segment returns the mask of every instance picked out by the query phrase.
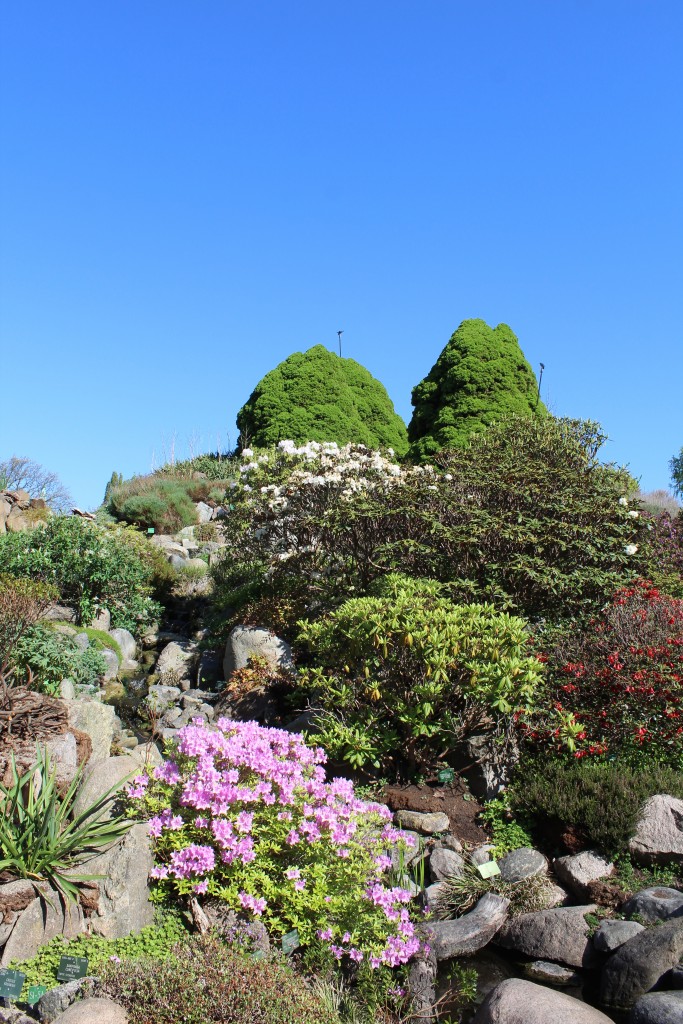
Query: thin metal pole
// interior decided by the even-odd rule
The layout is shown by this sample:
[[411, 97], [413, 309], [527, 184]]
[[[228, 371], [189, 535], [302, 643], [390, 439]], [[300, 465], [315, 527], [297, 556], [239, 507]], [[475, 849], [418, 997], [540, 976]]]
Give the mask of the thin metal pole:
[[537, 409], [540, 400], [541, 386], [542, 378], [545, 367], [543, 363], [540, 363], [540, 370], [538, 382], [537, 398], [536, 401], [535, 410]]
[[337, 331], [339, 344], [339, 352], [340, 358], [342, 355], [342, 348], [341, 337], [344, 332], [342, 330], [338, 330], [340, 331]]

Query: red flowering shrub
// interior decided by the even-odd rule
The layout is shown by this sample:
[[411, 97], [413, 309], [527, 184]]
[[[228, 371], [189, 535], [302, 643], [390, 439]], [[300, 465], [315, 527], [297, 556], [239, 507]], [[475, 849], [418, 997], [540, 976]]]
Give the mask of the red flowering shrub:
[[644, 757], [678, 765], [683, 763], [683, 601], [663, 594], [649, 581], [639, 580], [630, 587], [619, 590], [600, 616], [592, 620], [584, 631], [565, 632], [548, 655], [549, 705], [560, 724], [558, 728], [532, 734], [533, 738], [560, 744], [569, 729], [577, 744], [576, 757], [604, 755], [638, 761]]

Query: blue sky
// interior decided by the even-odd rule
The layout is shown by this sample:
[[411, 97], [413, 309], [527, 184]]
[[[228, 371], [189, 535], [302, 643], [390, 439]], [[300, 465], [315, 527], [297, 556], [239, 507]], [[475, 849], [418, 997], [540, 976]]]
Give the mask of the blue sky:
[[3, 5], [0, 15], [0, 310], [2, 393], [0, 457], [26, 454], [58, 473], [83, 508], [98, 504], [111, 472], [146, 472], [174, 448], [179, 456], [236, 443], [235, 414], [261, 376], [293, 351], [321, 342], [335, 348], [337, 329], [344, 329], [344, 349], [384, 382], [401, 416], [410, 418], [410, 394], [463, 318], [510, 323], [535, 370], [544, 361], [543, 397], [556, 414], [597, 419], [611, 436], [604, 456], [629, 465], [646, 490], [669, 485], [668, 459], [683, 446], [682, 402], [683, 244], [683, 6], [679, 0], [494, 0], [319, 2], [226, 1], [27, 2]]

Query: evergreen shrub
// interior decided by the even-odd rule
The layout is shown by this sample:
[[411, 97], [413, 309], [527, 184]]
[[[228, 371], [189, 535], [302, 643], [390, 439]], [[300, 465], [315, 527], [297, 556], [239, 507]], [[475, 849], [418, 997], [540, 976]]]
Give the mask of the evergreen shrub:
[[346, 760], [355, 768], [370, 766], [395, 775], [433, 770], [467, 735], [497, 726], [504, 732], [514, 713], [532, 706], [544, 672], [540, 662], [528, 652], [528, 634], [524, 620], [495, 610], [492, 605], [454, 605], [437, 582], [392, 574], [372, 584], [369, 596], [351, 599], [324, 618], [303, 624], [300, 638], [309, 646], [315, 668], [306, 669], [302, 678], [315, 706], [321, 709], [318, 738], [333, 759]]

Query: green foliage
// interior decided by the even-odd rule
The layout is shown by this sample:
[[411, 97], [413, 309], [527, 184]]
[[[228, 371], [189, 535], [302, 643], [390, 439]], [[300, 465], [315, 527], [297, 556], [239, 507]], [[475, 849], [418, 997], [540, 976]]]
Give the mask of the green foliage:
[[0, 670], [10, 663], [15, 646], [29, 628], [34, 625], [47, 608], [58, 596], [57, 590], [51, 586], [25, 578], [19, 578], [9, 575], [1, 575], [0, 580]]
[[227, 946], [213, 938], [186, 940], [175, 948], [173, 959], [126, 961], [119, 965], [111, 963], [103, 970], [101, 991], [117, 1000], [127, 1011], [130, 1024], [147, 1024], [151, 1019], [157, 1024], [205, 1024], [210, 1021], [220, 1024], [293, 1024], [341, 1024], [339, 1017], [297, 977], [291, 967], [280, 957], [273, 955], [259, 959], [240, 949]]
[[50, 694], [57, 694], [60, 681], [68, 677], [76, 683], [86, 686], [96, 686], [105, 673], [106, 663], [98, 647], [90, 646], [84, 650], [76, 644], [73, 636], [57, 631], [50, 626], [42, 623], [38, 623], [25, 631], [15, 645], [12, 657], [12, 665], [18, 673], [31, 669], [34, 688]]
[[396, 574], [375, 582], [368, 597], [350, 599], [324, 619], [302, 624], [301, 640], [308, 644], [317, 667], [303, 673], [303, 682], [323, 711], [321, 742], [332, 756], [342, 758], [356, 768], [371, 765], [377, 768], [407, 764], [411, 772], [432, 768], [453, 746], [453, 742], [493, 722], [505, 723], [516, 709], [532, 705], [543, 671], [537, 659], [526, 654], [528, 636], [524, 620], [496, 611], [492, 605], [454, 605], [435, 581], [413, 579]]
[[494, 848], [492, 856], [496, 859], [513, 850], [533, 846], [533, 841], [531, 835], [523, 825], [515, 819], [510, 810], [507, 796], [488, 801], [480, 815], [481, 820], [487, 825], [492, 837]]
[[143, 625], [157, 617], [160, 610], [151, 595], [154, 574], [150, 563], [142, 558], [127, 532], [121, 528], [110, 529], [79, 517], [54, 516], [42, 527], [26, 533], [8, 534], [0, 538], [0, 572], [26, 577], [55, 586], [64, 602], [75, 607], [81, 622], [90, 624], [99, 606], [109, 608], [113, 625], [138, 632]]
[[510, 805], [515, 813], [528, 816], [534, 824], [534, 830], [542, 835], [548, 824], [571, 826], [582, 834], [587, 844], [596, 846], [611, 856], [627, 852], [629, 839], [633, 832], [641, 807], [650, 796], [661, 792], [683, 799], [683, 773], [655, 766], [633, 769], [617, 761], [597, 763], [582, 760], [538, 758], [522, 770], [509, 791]]
[[440, 882], [438, 895], [433, 906], [436, 916], [443, 919], [460, 916], [469, 912], [485, 894], [493, 893], [501, 896], [509, 901], [509, 912], [512, 917], [545, 909], [550, 905], [552, 893], [552, 884], [545, 874], [539, 874], [513, 882], [507, 882], [499, 875], [495, 875], [490, 878], [483, 878], [474, 865], [465, 864], [462, 874], [449, 877]]
[[240, 430], [239, 447], [252, 446], [266, 447], [287, 439], [300, 443], [313, 440], [363, 444], [374, 449], [390, 447], [400, 456], [407, 450], [406, 430], [385, 389], [365, 368], [353, 360], [341, 358], [320, 344], [305, 351], [293, 353], [262, 379], [238, 414], [237, 423]]
[[123, 477], [121, 473], [114, 471], [111, 476], [105, 488], [104, 499], [104, 504], [107, 504], [113, 490], [119, 487], [123, 484]]
[[491, 329], [483, 320], [473, 319], [462, 322], [445, 347], [427, 377], [413, 389], [412, 403], [415, 408], [408, 430], [411, 457], [419, 461], [430, 458], [441, 449], [464, 446], [470, 437], [494, 423], [511, 416], [533, 417], [545, 414], [545, 406], [537, 400], [538, 390], [533, 371], [524, 356], [514, 333], [505, 323]]
[[634, 863], [628, 855], [620, 855], [615, 858], [615, 874], [609, 879], [616, 885], [630, 894], [652, 887], [659, 886], [674, 888], [680, 888], [683, 884], [683, 866], [680, 862], [669, 865], [654, 865], [646, 866]]
[[62, 955], [88, 958], [88, 970], [90, 975], [96, 975], [113, 960], [162, 960], [172, 956], [172, 947], [188, 934], [179, 912], [159, 911], [158, 922], [124, 938], [114, 939], [83, 935], [67, 941], [61, 934], [40, 947], [36, 956], [26, 961], [12, 963], [12, 968], [26, 974], [25, 988], [22, 994], [24, 999], [31, 985], [44, 985], [48, 990], [62, 983], [56, 977]]
[[154, 476], [136, 478], [111, 490], [108, 502], [108, 509], [116, 518], [140, 527], [153, 527], [162, 533], [172, 533], [197, 522], [196, 508], [183, 481]]
[[12, 782], [7, 786], [0, 784], [0, 872], [7, 872], [14, 877], [48, 881], [67, 898], [75, 900], [79, 897], [77, 883], [94, 877], [77, 870], [99, 851], [124, 835], [132, 823], [122, 818], [98, 820], [112, 790], [71, 820], [75, 801], [82, 778], [80, 770], [64, 795], [60, 795], [56, 780], [56, 772], [45, 749], [38, 748], [36, 762], [23, 775], [19, 774], [13, 755], [11, 761]]
[[209, 571], [209, 567], [207, 563], [201, 559], [197, 559], [193, 564], [180, 566], [177, 570], [178, 575], [183, 579], [190, 582], [198, 581], [206, 577]]

